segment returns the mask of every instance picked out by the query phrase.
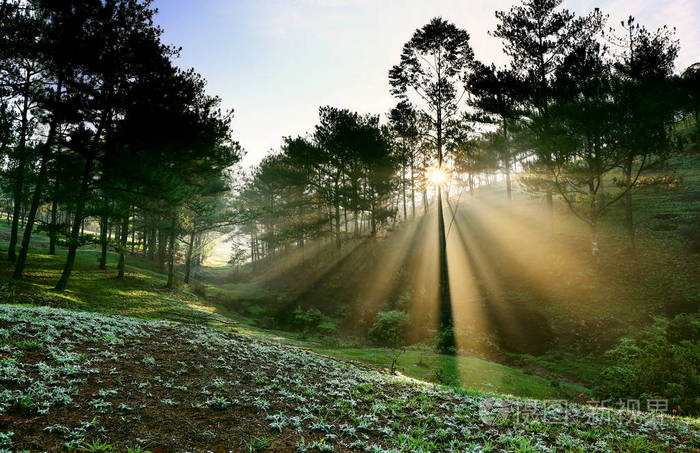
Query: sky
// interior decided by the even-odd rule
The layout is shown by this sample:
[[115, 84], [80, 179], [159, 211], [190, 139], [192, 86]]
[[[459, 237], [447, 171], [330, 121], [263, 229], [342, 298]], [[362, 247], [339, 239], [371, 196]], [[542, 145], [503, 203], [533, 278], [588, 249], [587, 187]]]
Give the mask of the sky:
[[[247, 153], [242, 162], [244, 167], [255, 165], [271, 150], [279, 149], [283, 137], [301, 135], [311, 132], [318, 119], [318, 107], [327, 105], [346, 108], [362, 113], [385, 114], [396, 102], [389, 93], [388, 71], [399, 59], [402, 47], [415, 31], [437, 15], [469, 31], [476, 58], [482, 61], [502, 65], [507, 62], [498, 39], [487, 34], [496, 27], [495, 10], [508, 10], [516, 2], [509, 0], [157, 0], [153, 4], [159, 11], [155, 21], [164, 29], [164, 42], [183, 48], [177, 63], [184, 68], [193, 68], [207, 79], [209, 94], [219, 96], [225, 109], [234, 109], [233, 134]], [[617, 24], [631, 14], [650, 30], [665, 25], [676, 28], [681, 47], [676, 69], [681, 70], [700, 59], [700, 0], [564, 0], [564, 7], [582, 15], [596, 7], [610, 15], [608, 26]]]

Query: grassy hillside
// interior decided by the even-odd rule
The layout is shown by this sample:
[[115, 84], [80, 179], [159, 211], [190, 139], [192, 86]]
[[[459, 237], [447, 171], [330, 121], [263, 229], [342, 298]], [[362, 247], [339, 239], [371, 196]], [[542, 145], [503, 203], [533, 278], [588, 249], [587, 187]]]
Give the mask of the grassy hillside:
[[699, 447], [697, 422], [622, 411], [596, 409], [575, 404], [496, 397], [421, 384], [359, 368], [297, 348], [280, 345], [206, 327], [160, 321], [149, 321], [57, 309], [0, 305], [0, 377], [3, 387], [0, 402], [0, 447], [6, 450], [89, 451], [264, 451], [504, 451], [689, 451]]
[[[226, 304], [218, 303], [216, 293], [236, 291], [239, 285], [223, 285], [221, 289], [212, 287], [205, 298], [193, 293], [188, 286], [181, 286], [174, 290], [165, 289], [165, 276], [149, 270], [149, 263], [137, 257], [127, 256], [127, 271], [124, 279], [117, 279], [113, 264], [103, 271], [97, 269], [98, 251], [88, 246], [80, 249], [68, 290], [60, 292], [53, 291], [53, 285], [60, 274], [64, 258], [61, 248], [56, 256], [46, 255], [47, 238], [42, 235], [35, 235], [24, 281], [19, 282], [9, 279], [13, 268], [9, 262], [0, 261], [0, 281], [2, 302], [46, 306], [110, 314], [117, 314], [149, 319], [170, 320], [236, 330], [247, 335], [308, 349], [344, 360], [366, 364], [383, 369], [390, 367], [396, 351], [359, 345], [349, 349], [328, 337], [310, 337], [287, 331], [258, 328], [253, 317], [242, 316]], [[579, 393], [589, 394], [587, 388], [561, 381], [557, 374], [544, 377], [488, 361], [466, 357], [455, 358], [438, 354], [425, 348], [409, 350], [399, 355], [397, 365], [398, 372], [420, 380], [456, 384], [473, 390], [535, 398], [566, 399], [579, 399]], [[110, 253], [108, 263], [116, 263], [117, 255]]]
[[[17, 301], [80, 310], [120, 314], [145, 318], [167, 319], [189, 322], [208, 322], [212, 309], [202, 305], [200, 299], [184, 287], [171, 292], [165, 289], [163, 276], [149, 269], [147, 263], [136, 257], [128, 256], [125, 278], [118, 280], [116, 270], [117, 254], [109, 253], [108, 258], [109, 268], [103, 271], [98, 269], [99, 251], [90, 245], [79, 249], [68, 289], [57, 293], [53, 288], [61, 273], [66, 251], [59, 246], [56, 255], [48, 255], [48, 237], [42, 234], [33, 234], [24, 281], [11, 280], [13, 265], [5, 259], [0, 260], [0, 278], [4, 287], [3, 295], [11, 302]], [[6, 256], [8, 229], [6, 225], [1, 225], [0, 232], [0, 252]]]

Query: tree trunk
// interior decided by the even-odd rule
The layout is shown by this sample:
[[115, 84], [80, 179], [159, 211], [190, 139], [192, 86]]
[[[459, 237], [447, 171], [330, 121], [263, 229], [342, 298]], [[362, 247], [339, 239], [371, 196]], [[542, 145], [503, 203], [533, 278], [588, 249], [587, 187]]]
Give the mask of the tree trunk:
[[127, 212], [122, 221], [122, 224], [120, 230], [121, 234], [120, 241], [120, 252], [118, 266], [118, 278], [123, 278], [125, 270], [125, 256], [128, 237], [129, 220], [129, 216]]
[[414, 219], [416, 215], [415, 196], [415, 187], [414, 181], [415, 183], [414, 170], [414, 163], [413, 156], [412, 154], [411, 161], [411, 169], [410, 167], [411, 175], [411, 194], [412, 212], [412, 216]]
[[21, 206], [23, 195], [24, 177], [27, 158], [26, 147], [26, 143], [28, 131], [29, 97], [29, 92], [31, 81], [31, 72], [26, 68], [26, 77], [24, 83], [23, 103], [21, 117], [19, 152], [16, 179], [13, 194], [14, 207], [10, 238], [8, 248], [8, 259], [13, 262], [16, 260], [16, 246], [18, 241], [19, 221], [21, 214]]
[[636, 247], [634, 224], [632, 198], [632, 191], [631, 187], [632, 183], [632, 163], [631, 161], [626, 164], [625, 171], [625, 178], [627, 189], [625, 196], [625, 224], [628, 235], [630, 247], [633, 251]]
[[[299, 245], [302, 249], [302, 253], [303, 253], [304, 245], [304, 207], [302, 203], [299, 208], [299, 217], [301, 221], [302, 224], [300, 229], [299, 230], [299, 236], [298, 241]], [[241, 263], [236, 263], [239, 264]]]
[[193, 259], [193, 266], [196, 267], [200, 266], [202, 261], [202, 253], [203, 235], [201, 233], [195, 236], [195, 241]]
[[166, 239], [165, 230], [161, 227], [158, 232], [158, 268], [160, 273], [165, 273], [166, 248]]
[[439, 273], [439, 292], [440, 322], [441, 334], [443, 340], [441, 344], [443, 351], [441, 352], [453, 353], [456, 345], [454, 334], [452, 314], [451, 299], [449, 280], [449, 276], [446, 247], [446, 236], [441, 193], [441, 189], [438, 185], [438, 197], [437, 201], [438, 209]]
[[599, 238], [598, 231], [597, 218], [593, 218], [591, 225], [591, 249], [593, 264], [596, 269], [598, 269], [600, 264], [600, 255]]
[[338, 202], [336, 202], [335, 207], [335, 229], [336, 243], [336, 247], [339, 251], [341, 249], [342, 243], [340, 233], [340, 206]]
[[[456, 353], [455, 348], [456, 344], [454, 334], [454, 325], [452, 317], [451, 298], [449, 282], [449, 276], [446, 247], [446, 236], [443, 212], [442, 199], [442, 188], [438, 184], [437, 191], [439, 258], [439, 297], [440, 313], [441, 345], [444, 353]], [[437, 137], [438, 169], [442, 169], [442, 109], [438, 101], [437, 112]]]
[[407, 218], [407, 205], [406, 186], [405, 165], [402, 165], [402, 187], [403, 209], [403, 220], [405, 221]]
[[176, 229], [177, 225], [176, 218], [173, 214], [171, 221], [170, 229], [168, 261], [168, 278], [166, 287], [171, 290], [174, 286], [175, 248]]
[[510, 205], [512, 202], [512, 185], [511, 178], [510, 163], [507, 159], [505, 168], [506, 174], [506, 182], [507, 200]]
[[[61, 291], [66, 288], [69, 278], [72, 272], [79, 243], [79, 235], [82, 222], [82, 218], [90, 182], [94, 157], [92, 152], [85, 162], [80, 188], [76, 204], [76, 210], [74, 216], [72, 227], [68, 243], [68, 253], [62, 274], [54, 289]], [[97, 140], [100, 134], [97, 134], [95, 138]]]
[[190, 235], [189, 240], [186, 257], [185, 264], [185, 268], [184, 283], [188, 284], [190, 280], [190, 276], [192, 260], [195, 238], [195, 233], [193, 230]]
[[152, 222], [150, 233], [150, 237], [148, 243], [148, 259], [152, 261], [154, 259], [155, 255], [157, 239], [157, 230], [156, 225]]
[[20, 156], [20, 162], [18, 165], [18, 174], [15, 183], [13, 199], [14, 205], [10, 238], [8, 248], [8, 259], [13, 262], [16, 260], [16, 247], [18, 239], [19, 221], [21, 214], [21, 201], [24, 175], [24, 158]]
[[554, 213], [553, 206], [553, 195], [551, 191], [547, 191], [545, 195], [546, 204], [547, 208], [548, 222], [547, 229], [548, 227], [548, 235], [553, 236]]
[[507, 120], [503, 117], [503, 123], [504, 147], [504, 165], [506, 181], [507, 200], [510, 207], [512, 200], [512, 195], [511, 172], [511, 166], [510, 151], [508, 145]]
[[358, 210], [354, 208], [353, 215], [354, 229], [353, 233], [353, 237], [357, 238], [360, 234], [360, 224], [359, 226], [360, 218], [360, 214]]
[[[57, 228], [57, 211], [58, 207], [57, 202], [54, 198], [52, 201], [50, 217], [49, 245], [49, 255], [56, 255]], [[58, 178], [55, 183], [56, 191], [58, 187]]]
[[106, 268], [108, 247], [108, 225], [109, 221], [106, 209], [107, 209], [106, 202], [103, 207], [105, 210], [102, 214], [100, 220], [100, 235], [101, 253], [99, 263], [99, 270], [105, 270]]
[[[52, 118], [46, 142], [42, 150], [40, 168], [31, 203], [30, 209], [24, 230], [21, 248], [13, 274], [13, 278], [17, 279], [21, 279], [25, 265], [31, 238], [33, 226], [41, 200], [44, 185], [47, 175], [48, 165], [48, 161], [50, 157], [57, 126], [57, 121], [54, 114]], [[60, 80], [57, 87], [59, 97], [62, 87]]]
[[422, 182], [423, 188], [423, 206], [424, 214], [427, 214], [428, 205], [427, 198], [427, 182], [426, 178], [427, 166], [427, 158], [425, 154], [423, 156], [423, 178]]

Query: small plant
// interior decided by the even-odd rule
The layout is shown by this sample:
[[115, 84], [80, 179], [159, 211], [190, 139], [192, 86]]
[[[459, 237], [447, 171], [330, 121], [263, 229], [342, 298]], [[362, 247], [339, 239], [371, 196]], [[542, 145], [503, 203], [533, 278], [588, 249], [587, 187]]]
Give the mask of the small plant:
[[89, 405], [93, 407], [99, 411], [100, 412], [102, 412], [107, 409], [107, 408], [112, 406], [112, 403], [108, 401], [103, 400], [102, 398], [97, 398], [99, 399], [94, 399], [89, 402]]
[[393, 348], [392, 351], [392, 361], [391, 365], [390, 372], [393, 375], [397, 374], [397, 364], [398, 360], [403, 353], [405, 352], [405, 348]]
[[310, 447], [312, 449], [316, 449], [322, 452], [330, 452], [334, 451], [334, 447], [332, 445], [328, 444], [327, 444], [325, 439], [321, 439], [321, 440], [313, 442]]
[[248, 451], [252, 453], [269, 449], [269, 444], [270, 446], [272, 440], [266, 437], [260, 438], [251, 436], [248, 445]]
[[255, 402], [254, 400], [254, 405], [259, 409], [265, 411], [270, 407], [270, 403], [267, 401], [260, 398], [256, 398]]
[[212, 380], [211, 386], [216, 389], [223, 389], [225, 386], [226, 388], [226, 382], [221, 378], [217, 377]]
[[219, 410], [223, 410], [231, 406], [233, 403], [224, 397], [219, 396], [206, 401], [206, 405], [213, 409]]
[[279, 414], [272, 415], [267, 417], [268, 420], [272, 420], [269, 426], [274, 429], [279, 431], [280, 433], [282, 432], [282, 428], [287, 424], [285, 415], [281, 413], [277, 413]]
[[145, 357], [142, 361], [142, 363], [146, 365], [151, 366], [155, 364], [155, 358], [148, 356], [150, 357]]
[[96, 452], [103, 452], [112, 451], [113, 445], [106, 442], [100, 442], [96, 440], [91, 443], [87, 444], [83, 444], [81, 447], [84, 451], [93, 453]]
[[14, 432], [8, 432], [4, 433], [0, 432], [0, 447], [8, 447], [12, 445], [12, 437], [14, 436]]
[[56, 424], [45, 427], [44, 430], [45, 431], [49, 433], [63, 432], [68, 430], [66, 427], [60, 424]]

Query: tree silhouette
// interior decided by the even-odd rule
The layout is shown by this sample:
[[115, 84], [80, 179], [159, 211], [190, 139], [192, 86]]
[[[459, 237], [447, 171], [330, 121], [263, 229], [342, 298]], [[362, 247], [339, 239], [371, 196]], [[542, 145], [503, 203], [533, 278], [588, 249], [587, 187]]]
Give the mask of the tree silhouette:
[[468, 79], [468, 85], [470, 92], [469, 103], [479, 111], [473, 118], [479, 122], [496, 125], [500, 130], [500, 134], [493, 137], [498, 143], [497, 147], [506, 177], [506, 192], [508, 201], [512, 201], [512, 188], [511, 173], [513, 161], [517, 157], [511, 144], [513, 129], [517, 128], [517, 122], [523, 115], [522, 103], [525, 90], [525, 82], [516, 71], [508, 69], [497, 69], [494, 65], [488, 66], [476, 61], [473, 72]]
[[[438, 170], [441, 171], [443, 166], [443, 149], [446, 139], [457, 133], [459, 126], [458, 116], [463, 110], [463, 100], [467, 75], [473, 60], [473, 52], [469, 44], [469, 33], [440, 18], [434, 18], [422, 28], [417, 30], [409, 41], [403, 46], [400, 63], [392, 68], [389, 73], [392, 94], [401, 100], [407, 100], [419, 109], [431, 121]], [[440, 260], [439, 297], [441, 320], [441, 328], [447, 333], [446, 350], [453, 350], [455, 346], [447, 264], [445, 228], [442, 201], [442, 189], [438, 184], [437, 191], [438, 243]]]
[[657, 165], [667, 158], [672, 149], [672, 141], [669, 126], [675, 121], [682, 102], [676, 94], [675, 83], [672, 79], [675, 61], [678, 54], [679, 46], [673, 31], [664, 27], [652, 32], [641, 26], [631, 16], [625, 21], [620, 23], [625, 33], [622, 37], [616, 37], [612, 31], [608, 36], [610, 40], [622, 47], [623, 51], [621, 60], [615, 63], [616, 69], [620, 76], [616, 94], [621, 105], [621, 134], [619, 138], [624, 156], [621, 166], [624, 175], [625, 197], [625, 221], [630, 247], [635, 249], [635, 237], [632, 201], [633, 189], [643, 172]]
[[[505, 54], [510, 57], [512, 68], [527, 80], [527, 89], [523, 94], [530, 107], [530, 117], [539, 116], [547, 117], [549, 105], [552, 101], [551, 80], [556, 69], [577, 43], [588, 39], [600, 31], [604, 20], [602, 15], [598, 9], [584, 17], [577, 17], [569, 10], [561, 8], [563, 0], [524, 0], [521, 5], [514, 6], [508, 11], [496, 11], [496, 17], [500, 21], [492, 35], [502, 39]], [[547, 165], [554, 150], [546, 148], [548, 132], [545, 121], [540, 121], [541, 130], [530, 129], [533, 133], [531, 143], [534, 147], [539, 161], [543, 163], [544, 172], [537, 187], [544, 192], [548, 208], [550, 232], [553, 226], [553, 206], [551, 180], [552, 174], [546, 174]]]

